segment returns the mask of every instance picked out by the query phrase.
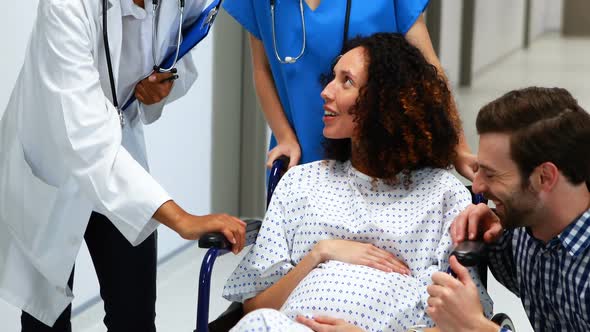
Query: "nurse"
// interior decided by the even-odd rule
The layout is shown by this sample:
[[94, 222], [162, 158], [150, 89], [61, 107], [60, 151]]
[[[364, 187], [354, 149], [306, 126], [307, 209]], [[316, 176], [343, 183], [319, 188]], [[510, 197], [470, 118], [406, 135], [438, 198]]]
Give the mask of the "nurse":
[[[433, 49], [422, 14], [428, 4], [429, 0], [375, 0], [369, 1], [317, 0], [226, 0], [223, 7], [249, 32], [253, 61], [255, 87], [266, 119], [273, 133], [268, 156], [268, 165], [282, 154], [290, 157], [290, 167], [300, 163], [306, 163], [322, 159], [322, 140], [323, 117], [320, 75], [328, 71], [336, 56], [341, 53], [342, 41], [359, 35], [367, 36], [377, 32], [395, 32], [404, 34], [406, 39], [423, 52], [427, 60], [443, 72], [439, 61]], [[461, 134], [461, 143], [457, 148], [458, 156], [455, 166], [458, 172], [468, 179], [472, 179], [475, 159]], [[350, 18], [346, 34], [346, 17]], [[350, 3], [350, 9], [347, 16], [347, 7]]]
[[[177, 81], [166, 81], [173, 73], [152, 73], [152, 15], [143, 0], [107, 0], [103, 1], [89, 0], [45, 0], [39, 2], [37, 17], [20, 74], [0, 123], [0, 297], [23, 310], [21, 321], [23, 331], [71, 331], [70, 321], [73, 267], [82, 241], [86, 240], [97, 274], [106, 314], [104, 322], [109, 331], [155, 331], [156, 267], [156, 226], [164, 224], [186, 239], [197, 239], [205, 232], [222, 232], [233, 244], [233, 252], [241, 251], [244, 241], [244, 222], [225, 214], [200, 216], [192, 215], [183, 210], [149, 173], [142, 126], [156, 121], [161, 115], [164, 105], [184, 95], [196, 78], [196, 70], [190, 55], [177, 64]], [[177, 35], [179, 11], [176, 1], [161, 1], [156, 46], [163, 57]], [[109, 20], [107, 25], [116, 93], [122, 101], [134, 94], [139, 101], [123, 113], [125, 125], [121, 125], [118, 113], [113, 105], [103, 37], [103, 15]], [[204, 8], [204, 0], [190, 0], [186, 2], [184, 24], [190, 24]]]

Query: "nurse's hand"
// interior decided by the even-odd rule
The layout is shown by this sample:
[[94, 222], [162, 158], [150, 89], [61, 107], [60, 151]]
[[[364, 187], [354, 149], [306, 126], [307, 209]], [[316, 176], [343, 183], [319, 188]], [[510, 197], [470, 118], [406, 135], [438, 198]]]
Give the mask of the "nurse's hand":
[[139, 102], [145, 105], [151, 105], [159, 102], [166, 98], [169, 95], [173, 85], [174, 80], [178, 78], [177, 74], [169, 72], [163, 73], [154, 73], [149, 76], [138, 83], [135, 88], [135, 96]]
[[461, 151], [458, 151], [457, 157], [454, 163], [454, 166], [457, 172], [468, 180], [473, 181], [475, 176], [475, 172], [476, 172], [478, 168], [477, 159], [476, 155], [472, 154], [469, 150], [465, 150]]
[[285, 156], [289, 158], [289, 163], [288, 168], [298, 165], [299, 161], [301, 157], [301, 151], [300, 146], [296, 139], [292, 139], [285, 142], [281, 142], [271, 150], [267, 153], [267, 162], [266, 167], [271, 168], [274, 161], [282, 156]]
[[322, 240], [317, 243], [312, 250], [318, 252], [321, 262], [332, 260], [353, 264], [368, 266], [386, 272], [394, 272], [407, 275], [410, 275], [411, 273], [407, 265], [402, 261], [398, 259], [390, 252], [379, 248], [371, 244], [354, 241], [344, 240]]

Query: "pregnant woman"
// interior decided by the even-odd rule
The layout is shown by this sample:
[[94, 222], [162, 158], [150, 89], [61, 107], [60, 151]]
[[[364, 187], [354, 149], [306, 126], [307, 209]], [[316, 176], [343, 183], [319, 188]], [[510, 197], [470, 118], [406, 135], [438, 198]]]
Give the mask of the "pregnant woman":
[[[294, 320], [297, 315], [311, 316], [322, 315], [340, 318], [369, 331], [402, 331], [415, 324], [431, 324], [425, 313], [428, 285], [434, 272], [447, 269], [451, 243], [449, 227], [455, 216], [470, 203], [470, 195], [464, 186], [448, 171], [457, 156], [455, 152], [459, 141], [460, 123], [451, 108], [451, 95], [443, 78], [418, 49], [411, 45], [400, 34], [381, 33], [352, 40], [333, 69], [333, 76], [321, 94], [324, 101], [324, 135], [327, 139], [325, 160], [294, 167], [288, 171], [277, 187], [256, 243], [230, 277], [224, 289], [225, 299], [244, 302], [244, 312], [251, 312], [234, 329], [238, 331], [258, 330], [271, 331], [310, 330]], [[483, 287], [479, 287], [486, 311], [491, 311], [491, 303]]]

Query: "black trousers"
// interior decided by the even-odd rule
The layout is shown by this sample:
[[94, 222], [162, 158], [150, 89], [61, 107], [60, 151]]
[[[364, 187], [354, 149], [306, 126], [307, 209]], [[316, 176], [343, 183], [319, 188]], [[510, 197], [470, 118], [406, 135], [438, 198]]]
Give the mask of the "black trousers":
[[[104, 302], [105, 315], [104, 323], [109, 332], [155, 332], [156, 271], [157, 255], [157, 236], [155, 232], [138, 246], [133, 247], [106, 217], [93, 211], [84, 237], [95, 268], [100, 286], [100, 295]], [[23, 311], [21, 317], [22, 332], [71, 332], [71, 304], [60, 316], [53, 327], [48, 327]], [[73, 288], [73, 270], [68, 284]]]

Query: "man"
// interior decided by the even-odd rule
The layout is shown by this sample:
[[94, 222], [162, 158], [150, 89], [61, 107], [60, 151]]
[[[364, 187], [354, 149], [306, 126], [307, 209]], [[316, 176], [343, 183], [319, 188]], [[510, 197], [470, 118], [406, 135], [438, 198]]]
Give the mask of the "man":
[[[22, 69], [6, 110], [0, 122], [0, 297], [23, 310], [21, 319], [23, 331], [71, 331], [70, 319], [72, 292], [73, 265], [82, 241], [86, 240], [98, 277], [106, 314], [104, 321], [109, 331], [155, 331], [156, 227], [161, 222], [186, 239], [196, 239], [206, 232], [222, 232], [233, 244], [234, 253], [240, 251], [244, 242], [244, 222], [228, 215], [195, 216], [185, 212], [149, 174], [142, 126], [160, 118], [164, 104], [184, 95], [196, 78], [196, 71], [190, 56], [178, 63], [176, 77], [171, 73], [152, 73], [153, 62], [159, 62], [175, 46], [178, 27], [179, 8], [176, 1], [161, 1], [155, 28], [158, 37], [153, 38], [151, 4], [140, 0], [44, 0], [39, 2], [38, 14]], [[204, 7], [204, 0], [186, 0], [184, 25], [193, 22]], [[128, 96], [135, 95], [139, 100], [121, 115], [112, 104], [116, 94], [122, 104]], [[112, 60], [114, 83], [109, 78], [107, 59]], [[108, 32], [110, 52], [107, 56], [103, 28]], [[103, 26], [103, 18], [108, 18], [108, 25]]]
[[[455, 219], [451, 232], [455, 242], [482, 237], [489, 245], [489, 266], [496, 279], [520, 298], [535, 331], [590, 331], [590, 195], [587, 184], [590, 178], [590, 117], [566, 90], [557, 88], [550, 89], [534, 87], [510, 92], [482, 108], [477, 119], [477, 129], [480, 136], [478, 158], [479, 168], [473, 183], [474, 191], [482, 193], [495, 203], [496, 209], [492, 210], [483, 204], [470, 206]], [[444, 273], [433, 274], [433, 285], [429, 286], [428, 313], [442, 331], [498, 331], [499, 327], [484, 318], [475, 288], [465, 268], [453, 257], [450, 261], [458, 280]]]

